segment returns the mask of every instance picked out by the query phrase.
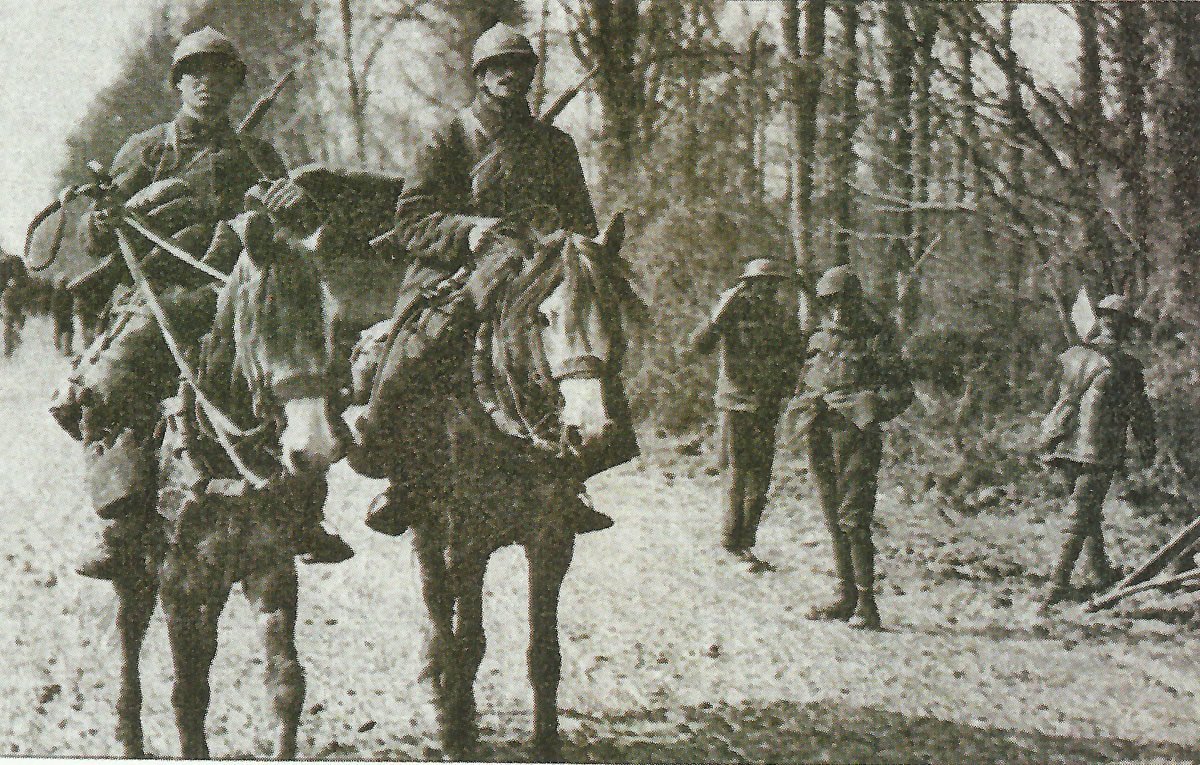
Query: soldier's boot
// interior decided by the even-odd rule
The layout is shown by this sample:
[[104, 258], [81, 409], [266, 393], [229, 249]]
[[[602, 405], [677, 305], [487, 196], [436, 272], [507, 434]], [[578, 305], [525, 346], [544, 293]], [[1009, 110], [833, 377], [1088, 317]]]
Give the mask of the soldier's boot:
[[1098, 592], [1105, 592], [1124, 578], [1125, 572], [1120, 568], [1112, 565], [1107, 555], [1102, 532], [1096, 530], [1093, 534], [1087, 537], [1085, 544], [1089, 558], [1089, 562]]
[[1072, 594], [1070, 583], [1071, 575], [1075, 564], [1084, 547], [1084, 537], [1078, 533], [1069, 533], [1064, 543], [1059, 561], [1051, 577], [1050, 585], [1043, 602], [1043, 609], [1047, 609], [1070, 598]]
[[875, 548], [868, 529], [856, 528], [850, 532], [851, 555], [857, 592], [857, 600], [854, 612], [848, 621], [848, 626], [856, 629], [869, 630], [880, 630], [882, 625], [875, 598], [874, 586], [875, 574], [874, 566]]
[[809, 619], [846, 621], [853, 616], [858, 600], [858, 593], [856, 585], [849, 540], [845, 533], [839, 529], [831, 529], [835, 569], [840, 581], [839, 587], [840, 595], [837, 599], [827, 604], [816, 607], [809, 614]]
[[319, 518], [305, 523], [296, 531], [296, 548], [302, 562], [308, 564], [316, 564], [325, 563], [329, 564], [340, 563], [353, 557], [355, 552], [341, 536], [327, 531]]
[[292, 530], [295, 553], [304, 564], [333, 564], [342, 562], [354, 556], [354, 551], [341, 536], [330, 532], [324, 526], [324, 494], [319, 494], [321, 501], [299, 502], [299, 507]]
[[373, 499], [369, 507], [365, 520], [365, 525], [373, 531], [390, 536], [401, 536], [407, 531], [414, 520], [411, 516], [412, 510], [412, 503], [403, 501], [402, 491], [390, 484], [388, 488]]
[[87, 578], [111, 581], [127, 576], [135, 572], [140, 563], [140, 554], [142, 550], [143, 538], [148, 520], [144, 514], [129, 514], [110, 522], [99, 536], [99, 545], [76, 567], [76, 573]]
[[595, 509], [584, 491], [577, 496], [567, 502], [566, 517], [572, 529], [578, 534], [604, 530], [610, 528], [614, 525], [614, 519], [606, 514]]

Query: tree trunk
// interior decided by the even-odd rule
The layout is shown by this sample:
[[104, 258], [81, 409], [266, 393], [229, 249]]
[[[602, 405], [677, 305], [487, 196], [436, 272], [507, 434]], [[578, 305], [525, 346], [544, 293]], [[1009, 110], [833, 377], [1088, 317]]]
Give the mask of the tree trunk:
[[354, 132], [356, 157], [359, 163], [365, 164], [367, 156], [366, 149], [366, 111], [365, 94], [361, 87], [354, 62], [353, 47], [353, 13], [351, 5], [352, 0], [339, 0], [339, 9], [341, 22], [343, 63], [346, 74], [350, 116]]
[[[1017, 393], [1020, 387], [1022, 310], [1021, 305], [1022, 280], [1025, 267], [1024, 244], [1014, 231], [1007, 236], [1007, 283], [1009, 290], [1009, 304], [1006, 324], [1009, 337], [1008, 386], [1010, 393]], [[1024, 118], [1024, 107], [1020, 82], [1017, 72], [1016, 54], [1013, 48], [1013, 17], [1015, 3], [1005, 2], [1002, 9], [1001, 35], [1007, 59], [1003, 68], [1006, 85], [1005, 111], [1010, 130], [1014, 131]], [[1011, 184], [1012, 205], [1019, 207], [1025, 203], [1025, 159], [1021, 141], [1008, 140], [1007, 170]]]
[[[911, 110], [913, 122], [913, 201], [919, 204], [926, 204], [930, 198], [930, 177], [932, 170], [931, 86], [934, 67], [933, 49], [938, 29], [938, 11], [927, 4], [922, 3], [913, 6], [914, 19], [914, 90]], [[921, 260], [930, 241], [930, 215], [927, 209], [918, 209], [913, 215], [912, 234], [910, 251], [913, 262], [909, 264], [907, 273], [900, 273], [899, 290], [900, 327], [910, 333], [918, 322], [921, 299]]]
[[889, 83], [889, 91], [886, 98], [887, 139], [891, 181], [889, 192], [903, 208], [890, 228], [891, 240], [888, 247], [887, 278], [883, 279], [885, 303], [893, 309], [898, 320], [903, 325], [904, 314], [903, 310], [902, 279], [913, 265], [912, 238], [916, 218], [907, 206], [913, 199], [912, 105], [913, 85], [912, 59], [913, 53], [913, 33], [906, 16], [905, 4], [899, 0], [887, 0], [883, 12], [884, 36], [886, 45], [885, 60]]
[[1129, 233], [1137, 250], [1122, 287], [1127, 290], [1134, 285], [1139, 293], [1143, 292], [1149, 271], [1148, 240], [1150, 201], [1148, 173], [1149, 159], [1148, 142], [1144, 126], [1146, 110], [1146, 85], [1153, 76], [1146, 39], [1150, 31], [1146, 11], [1141, 2], [1127, 2], [1118, 6], [1114, 48], [1118, 62], [1117, 84], [1122, 132], [1119, 168], [1129, 204]]
[[588, 0], [584, 10], [591, 23], [584, 45], [586, 58], [585, 65], [600, 64], [593, 83], [603, 111], [602, 146], [603, 165], [610, 185], [622, 183], [629, 176], [639, 157], [638, 124], [642, 106], [643, 89], [639, 78], [636, 59], [640, 21], [637, 0]]
[[836, 230], [834, 236], [834, 260], [838, 265], [851, 262], [853, 246], [853, 233], [856, 224], [854, 212], [856, 194], [855, 182], [858, 166], [858, 158], [855, 148], [855, 137], [860, 120], [857, 91], [860, 78], [859, 65], [858, 32], [860, 18], [857, 0], [843, 0], [838, 9], [842, 26], [841, 47], [845, 54], [844, 71], [839, 87], [839, 119], [832, 128], [831, 165], [830, 175], [832, 183], [833, 209]]
[[796, 110], [795, 139], [798, 172], [796, 205], [798, 218], [799, 241], [798, 266], [807, 273], [812, 268], [814, 231], [815, 225], [813, 209], [814, 178], [816, 167], [816, 154], [817, 122], [824, 61], [826, 0], [806, 0], [804, 16], [803, 50], [800, 58], [795, 59], [794, 101]]
[[[1200, 276], [1197, 272], [1196, 256], [1200, 251], [1200, 105], [1195, 96], [1200, 87], [1200, 38], [1195, 33], [1200, 24], [1200, 7], [1187, 3], [1165, 4], [1160, 12], [1164, 14], [1172, 37], [1172, 62], [1170, 76], [1171, 100], [1166, 110], [1168, 147], [1171, 178], [1170, 189], [1179, 231], [1175, 259], [1181, 306], [1195, 306], [1200, 298]], [[1195, 308], [1189, 310], [1190, 315], [1195, 315]]]
[[1117, 289], [1118, 278], [1113, 267], [1113, 255], [1105, 226], [1104, 211], [1101, 191], [1098, 153], [1094, 147], [1102, 145], [1104, 122], [1102, 101], [1103, 89], [1100, 48], [1098, 9], [1095, 4], [1085, 2], [1075, 6], [1080, 32], [1080, 49], [1079, 60], [1080, 82], [1078, 100], [1076, 106], [1076, 119], [1079, 126], [1079, 140], [1076, 147], [1076, 155], [1081, 176], [1081, 204], [1083, 213], [1085, 258], [1089, 259], [1096, 275], [1092, 286], [1098, 291], [1113, 291]]
[[960, 125], [956, 138], [957, 145], [955, 181], [958, 201], [962, 201], [969, 191], [977, 191], [981, 183], [979, 168], [975, 166], [971, 158], [972, 147], [978, 145], [977, 105], [974, 86], [973, 47], [973, 39], [969, 23], [964, 19], [955, 37], [955, 46], [958, 62], [958, 97], [960, 113]]

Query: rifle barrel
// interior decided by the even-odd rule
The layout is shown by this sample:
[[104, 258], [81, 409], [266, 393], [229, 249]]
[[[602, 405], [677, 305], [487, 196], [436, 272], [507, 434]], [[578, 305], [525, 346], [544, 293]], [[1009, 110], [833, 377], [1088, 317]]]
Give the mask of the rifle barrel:
[[294, 76], [294, 69], [288, 69], [273, 85], [270, 90], [257, 100], [237, 128], [238, 134], [244, 134], [256, 128], [263, 118], [267, 111], [289, 82]]
[[598, 72], [600, 64], [596, 63], [580, 80], [576, 85], [559, 96], [545, 112], [538, 118], [542, 122], [548, 124], [552, 123], [566, 107], [579, 93], [590, 79]]

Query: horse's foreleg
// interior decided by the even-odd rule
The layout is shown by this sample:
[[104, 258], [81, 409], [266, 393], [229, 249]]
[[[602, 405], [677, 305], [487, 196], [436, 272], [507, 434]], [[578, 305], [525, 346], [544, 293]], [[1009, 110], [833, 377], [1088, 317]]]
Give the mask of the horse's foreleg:
[[295, 639], [295, 627], [298, 603], [298, 585], [295, 565], [291, 558], [280, 562], [278, 569], [265, 575], [247, 578], [243, 583], [247, 597], [256, 607], [266, 655], [266, 683], [275, 717], [276, 733], [275, 758], [285, 760], [295, 759], [297, 751], [297, 734], [306, 690], [304, 669], [299, 662]]
[[482, 617], [483, 582], [487, 559], [485, 554], [459, 563], [450, 571], [455, 597], [455, 619], [452, 648], [444, 674], [447, 702], [446, 719], [443, 724], [443, 737], [449, 753], [466, 757], [472, 754], [477, 740], [477, 727], [474, 682], [486, 648]]
[[196, 572], [177, 572], [169, 572], [163, 585], [162, 600], [166, 615], [175, 673], [172, 699], [180, 740], [181, 756], [186, 759], [207, 759], [209, 755], [205, 731], [205, 721], [209, 705], [210, 693], [209, 675], [217, 647], [217, 630], [220, 613], [228, 596], [228, 587], [201, 582], [204, 578]]
[[421, 673], [421, 679], [429, 681], [440, 713], [444, 704], [443, 673], [442, 668], [446, 660], [445, 654], [453, 640], [453, 602], [446, 567], [443, 534], [428, 524], [422, 524], [413, 528], [414, 538], [414, 550], [419, 562], [422, 594], [429, 618], [424, 647], [424, 666]]
[[114, 587], [118, 601], [117, 619], [122, 655], [121, 682], [117, 704], [117, 737], [122, 746], [125, 758], [141, 758], [145, 756], [141, 718], [142, 694], [140, 679], [140, 651], [154, 608], [157, 591], [157, 580], [154, 572], [146, 572], [145, 576], [114, 581]]
[[528, 669], [534, 697], [534, 747], [539, 757], [554, 760], [560, 757], [557, 699], [561, 668], [558, 622], [558, 609], [561, 587], [573, 556], [573, 536], [548, 542], [540, 542], [526, 548], [529, 565], [529, 595], [530, 643], [528, 651]]

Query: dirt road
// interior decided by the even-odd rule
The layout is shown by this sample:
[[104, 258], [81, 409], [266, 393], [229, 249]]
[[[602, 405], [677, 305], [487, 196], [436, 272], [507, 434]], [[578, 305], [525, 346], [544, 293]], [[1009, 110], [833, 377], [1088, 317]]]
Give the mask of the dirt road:
[[[718, 501], [716, 478], [705, 473], [702, 460], [682, 465], [654, 456], [593, 481], [595, 502], [618, 520], [614, 529], [582, 538], [564, 591], [562, 708], [567, 757], [578, 760], [696, 761], [1073, 762], [1160, 757], [1200, 760], [1199, 638], [1189, 625], [1070, 613], [1052, 621], [1036, 616], [1028, 587], [939, 578], [884, 560], [881, 605], [890, 631], [872, 635], [803, 618], [832, 589], [831, 566], [815, 509], [783, 488], [760, 538], [761, 554], [779, 570], [757, 576], [717, 555]], [[0, 440], [0, 496], [5, 518], [0, 636], [6, 659], [0, 687], [0, 739], [8, 755], [113, 756], [117, 657], [111, 591], [101, 583], [80, 579], [71, 569], [99, 524], [83, 504], [79, 448], [46, 415], [47, 396], [66, 364], [47, 357], [48, 331], [37, 323], [16, 359], [0, 365], [0, 404], [6, 436]], [[363, 509], [382, 483], [361, 479], [340, 464], [333, 470], [330, 518], [359, 553], [341, 566], [304, 569], [299, 644], [310, 682], [301, 731], [302, 758], [437, 758], [430, 696], [416, 683], [422, 616], [410, 540], [376, 536], [361, 524]], [[486, 758], [521, 759], [531, 726], [531, 695], [524, 675], [526, 564], [510, 549], [494, 559], [487, 580], [488, 650], [477, 683]], [[260, 662], [249, 610], [236, 596], [223, 616], [209, 727], [215, 757], [256, 756], [267, 750]], [[145, 651], [147, 742], [154, 754], [174, 757], [178, 752], [169, 703], [170, 668], [162, 619], [156, 616]], [[899, 502], [885, 501], [879, 515], [885, 529], [913, 522]]]

